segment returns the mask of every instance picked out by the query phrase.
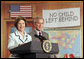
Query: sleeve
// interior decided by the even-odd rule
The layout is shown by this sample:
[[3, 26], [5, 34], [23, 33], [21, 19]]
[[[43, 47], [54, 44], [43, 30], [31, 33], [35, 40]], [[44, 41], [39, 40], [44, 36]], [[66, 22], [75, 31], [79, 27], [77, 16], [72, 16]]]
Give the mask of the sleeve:
[[29, 37], [29, 42], [32, 41], [32, 38], [29, 34], [30, 39]]
[[46, 34], [44, 31], [45, 37], [48, 41], [49, 40], [49, 36], [47, 32]]
[[8, 46], [9, 51], [10, 50], [18, 46], [15, 41], [13, 37], [13, 34], [11, 34], [9, 35]]

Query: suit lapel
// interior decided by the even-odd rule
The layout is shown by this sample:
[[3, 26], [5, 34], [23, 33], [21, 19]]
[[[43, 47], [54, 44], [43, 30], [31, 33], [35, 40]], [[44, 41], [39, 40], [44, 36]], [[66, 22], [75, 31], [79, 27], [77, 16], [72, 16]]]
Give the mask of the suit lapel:
[[19, 34], [17, 30], [15, 33], [15, 36], [17, 36], [19, 40], [23, 43], [24, 43], [20, 35], [19, 36], [20, 32]]
[[37, 34], [35, 30], [34, 29], [33, 34], [34, 36], [32, 37], [34, 37], [33, 40], [39, 41], [41, 40], [36, 37], [35, 36]]

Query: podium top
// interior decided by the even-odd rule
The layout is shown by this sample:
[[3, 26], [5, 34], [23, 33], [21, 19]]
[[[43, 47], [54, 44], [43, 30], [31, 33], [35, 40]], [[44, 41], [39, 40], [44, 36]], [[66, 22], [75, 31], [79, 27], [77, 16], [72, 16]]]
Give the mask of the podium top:
[[[12, 53], [15, 54], [13, 53], [17, 54], [21, 54], [34, 53], [45, 53], [42, 49], [42, 43], [41, 42], [37, 42], [34, 41], [27, 43], [23, 45], [10, 50], [10, 53]], [[56, 43], [52, 43], [52, 50], [48, 53], [51, 54], [57, 54], [59, 51], [58, 44]]]

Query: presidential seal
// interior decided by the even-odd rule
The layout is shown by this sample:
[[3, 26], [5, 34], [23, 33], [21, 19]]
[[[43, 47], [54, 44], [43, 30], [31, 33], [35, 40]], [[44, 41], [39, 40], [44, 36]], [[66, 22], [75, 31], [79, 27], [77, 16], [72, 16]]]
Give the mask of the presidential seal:
[[50, 41], [48, 40], [44, 40], [42, 44], [42, 47], [44, 52], [49, 53], [51, 51], [52, 47], [52, 45]]

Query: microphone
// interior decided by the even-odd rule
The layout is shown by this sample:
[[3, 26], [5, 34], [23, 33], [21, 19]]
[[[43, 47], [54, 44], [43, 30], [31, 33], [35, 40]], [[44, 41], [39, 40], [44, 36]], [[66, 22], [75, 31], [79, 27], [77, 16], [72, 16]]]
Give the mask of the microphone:
[[41, 40], [47, 40], [44, 36], [35, 34], [35, 37], [39, 38]]
[[38, 36], [43, 40], [47, 40], [44, 36], [40, 35]]

